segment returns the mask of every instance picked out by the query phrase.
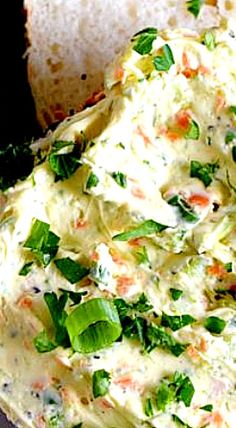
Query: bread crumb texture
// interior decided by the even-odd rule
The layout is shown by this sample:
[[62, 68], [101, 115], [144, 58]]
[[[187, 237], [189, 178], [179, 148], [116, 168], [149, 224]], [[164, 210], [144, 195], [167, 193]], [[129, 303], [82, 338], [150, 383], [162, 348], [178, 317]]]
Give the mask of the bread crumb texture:
[[68, 115], [70, 111], [80, 111], [85, 101], [93, 92], [101, 90], [103, 85], [103, 72], [105, 67], [124, 46], [129, 38], [135, 33], [146, 26], [154, 26], [161, 29], [165, 28], [184, 27], [198, 30], [219, 25], [222, 20], [236, 19], [236, 2], [231, 0], [205, 0], [197, 18], [188, 11], [186, 0], [121, 0], [115, 2], [111, 0], [98, 1], [94, 0], [25, 0], [25, 6], [27, 10], [27, 29], [30, 46], [28, 50], [28, 75], [36, 105], [38, 120], [44, 129], [51, 123]]

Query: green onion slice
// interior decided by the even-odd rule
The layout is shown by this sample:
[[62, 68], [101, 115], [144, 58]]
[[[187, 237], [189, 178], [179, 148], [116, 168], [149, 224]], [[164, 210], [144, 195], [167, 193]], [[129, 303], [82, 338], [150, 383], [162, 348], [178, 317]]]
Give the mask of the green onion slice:
[[82, 304], [72, 312], [68, 316], [65, 323], [73, 349], [77, 352], [84, 353], [91, 353], [97, 351], [110, 345], [120, 336], [122, 330], [117, 310], [113, 302], [103, 298], [94, 298]]

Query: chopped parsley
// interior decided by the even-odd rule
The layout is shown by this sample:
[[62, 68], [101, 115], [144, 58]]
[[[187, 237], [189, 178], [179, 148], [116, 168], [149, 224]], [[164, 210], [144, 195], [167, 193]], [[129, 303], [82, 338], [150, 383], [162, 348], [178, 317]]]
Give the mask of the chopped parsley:
[[98, 185], [99, 181], [98, 177], [92, 172], [91, 172], [88, 178], [86, 185], [86, 189], [91, 189], [89, 188], [96, 187]]
[[182, 296], [183, 292], [182, 290], [174, 288], [170, 288], [169, 290], [171, 295], [172, 300], [176, 301], [179, 300], [180, 297]]
[[111, 175], [112, 177], [120, 187], [126, 188], [127, 186], [127, 180], [126, 175], [121, 172], [113, 172]]
[[153, 417], [154, 415], [153, 402], [151, 398], [150, 397], [146, 399], [144, 406], [144, 412], [147, 417]]
[[[82, 297], [87, 292], [80, 292], [78, 293], [67, 290], [60, 289], [62, 293], [59, 297], [53, 292], [46, 292], [44, 295], [44, 299], [46, 303], [52, 319], [54, 327], [54, 338], [52, 341], [49, 337], [48, 333], [44, 331], [40, 332], [33, 340], [35, 346], [38, 352], [48, 352], [54, 349], [58, 346], [69, 347], [70, 343], [68, 333], [65, 324], [68, 315], [65, 309], [68, 299], [72, 300], [74, 304], [80, 303]], [[78, 296], [75, 295], [78, 294]]]
[[60, 238], [50, 230], [50, 225], [37, 219], [33, 223], [29, 236], [22, 247], [31, 249], [32, 253], [37, 257], [38, 261], [46, 267], [55, 256], [58, 250], [58, 246]]
[[19, 274], [21, 276], [27, 276], [28, 274], [31, 270], [33, 263], [34, 262], [27, 262], [29, 263], [25, 263], [23, 267], [20, 269]]
[[195, 390], [193, 385], [189, 377], [183, 373], [176, 371], [173, 376], [162, 380], [157, 390], [157, 395], [156, 399], [157, 403], [157, 410], [165, 411], [167, 405], [174, 401], [180, 402], [181, 400], [185, 404], [186, 408], [190, 406]]
[[175, 63], [172, 51], [169, 45], [167, 44], [165, 44], [162, 48], [162, 54], [159, 55], [154, 57], [153, 59], [153, 63], [156, 70], [161, 71], [168, 71], [173, 64]]
[[163, 311], [161, 321], [161, 325], [165, 327], [169, 327], [172, 331], [176, 331], [182, 328], [195, 322], [196, 322], [196, 319], [190, 315], [186, 314], [184, 314], [180, 316], [170, 316], [166, 314]]
[[129, 241], [129, 240], [138, 238], [161, 232], [167, 228], [168, 228], [168, 226], [160, 224], [155, 221], [150, 219], [145, 221], [138, 226], [130, 230], [116, 235], [112, 237], [112, 240], [117, 241]]
[[229, 273], [231, 273], [233, 269], [232, 262], [229, 262], [224, 265], [224, 269]]
[[151, 52], [152, 48], [153, 42], [156, 38], [158, 33], [157, 29], [152, 27], [147, 27], [149, 28], [144, 29], [139, 32], [135, 34], [132, 40], [134, 40], [137, 42], [133, 45], [133, 49], [141, 55], [145, 55]]
[[78, 262], [71, 259], [72, 258], [66, 257], [68, 258], [55, 259], [54, 263], [58, 269], [59, 269], [63, 276], [72, 284], [78, 282], [86, 276], [88, 275], [89, 271], [89, 270]]
[[151, 352], [153, 349], [157, 348], [161, 348], [167, 350], [168, 350], [174, 355], [177, 357], [181, 355], [186, 349], [188, 345], [186, 344], [182, 344], [176, 340], [173, 336], [166, 332], [165, 328], [152, 324], [151, 324], [147, 326], [146, 337], [146, 344], [145, 348], [147, 352]]
[[137, 258], [138, 264], [143, 264], [151, 266], [150, 265], [150, 261], [149, 259], [147, 250], [145, 246], [143, 246], [139, 249], [140, 250], [136, 252], [136, 256]]
[[95, 398], [106, 395], [109, 389], [110, 381], [110, 374], [106, 371], [103, 369], [101, 369], [94, 372], [92, 378], [92, 384], [93, 394], [94, 398]]
[[225, 143], [228, 144], [235, 140], [236, 138], [236, 132], [232, 130], [228, 130], [225, 137]]
[[141, 313], [146, 312], [152, 309], [153, 307], [149, 302], [147, 296], [143, 292], [139, 297], [137, 301], [131, 304], [131, 308], [136, 311]]
[[175, 195], [168, 200], [168, 204], [169, 204], [178, 208], [180, 214], [183, 219], [189, 222], [194, 222], [198, 221], [199, 218], [198, 217], [194, 212], [193, 210], [183, 198], [183, 197], [179, 195]]
[[202, 181], [205, 186], [206, 187], [207, 187], [212, 183], [214, 175], [217, 171], [219, 169], [219, 165], [218, 162], [212, 163], [202, 163], [196, 160], [192, 160], [190, 164], [190, 177], [194, 178], [198, 178]]
[[219, 334], [223, 331], [226, 326], [226, 322], [222, 319], [218, 317], [214, 316], [211, 316], [207, 318], [204, 323], [204, 327], [211, 333], [215, 334]]
[[215, 49], [216, 45], [215, 41], [215, 37], [214, 33], [210, 31], [206, 31], [204, 35], [204, 43], [208, 50], [213, 51]]
[[43, 330], [34, 338], [33, 342], [36, 349], [39, 353], [50, 352], [56, 348], [57, 346], [49, 337], [47, 332], [44, 330]]
[[[80, 160], [81, 154], [81, 147], [80, 145], [70, 141], [57, 141], [53, 144], [51, 153], [48, 155], [48, 159], [49, 165], [51, 169], [55, 174], [55, 181], [64, 180], [69, 178], [77, 170], [79, 166], [81, 166]], [[71, 151], [67, 153], [61, 153], [62, 148], [63, 149], [67, 147], [71, 147]]]
[[189, 125], [189, 127], [187, 131], [187, 132], [184, 137], [186, 138], [184, 139], [197, 140], [198, 140], [200, 136], [200, 128], [197, 122], [193, 120], [192, 119]]
[[69, 299], [73, 302], [70, 306], [73, 306], [79, 304], [81, 301], [83, 296], [87, 295], [88, 292], [87, 291], [75, 292], [73, 291], [60, 288], [59, 291], [60, 291], [68, 295]]
[[208, 412], [212, 412], [213, 410], [213, 405], [212, 404], [209, 404], [205, 405], [201, 407], [200, 408], [200, 409]]
[[236, 105], [234, 105], [230, 106], [230, 107], [229, 111], [236, 115]]
[[200, 12], [201, 7], [203, 3], [203, 0], [189, 0], [186, 2], [187, 8], [187, 10], [195, 16], [195, 18], [197, 18]]
[[173, 414], [172, 417], [173, 421], [177, 423], [177, 425], [182, 427], [185, 428], [192, 428], [191, 426], [181, 420], [177, 415]]
[[233, 146], [232, 149], [232, 158], [235, 163], [236, 161], [236, 146]]

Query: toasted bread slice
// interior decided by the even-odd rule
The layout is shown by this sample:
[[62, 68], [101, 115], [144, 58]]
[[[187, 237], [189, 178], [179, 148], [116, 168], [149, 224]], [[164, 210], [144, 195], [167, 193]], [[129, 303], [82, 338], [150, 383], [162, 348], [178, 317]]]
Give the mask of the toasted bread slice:
[[25, 6], [28, 12], [27, 28], [30, 45], [28, 52], [28, 71], [29, 79], [36, 105], [38, 119], [43, 128], [56, 120], [60, 120], [72, 110], [80, 110], [85, 100], [95, 91], [99, 91], [102, 87], [104, 68], [134, 33], [147, 26], [154, 26], [160, 28], [187, 27], [195, 29], [217, 26], [223, 17], [229, 18], [236, 15], [236, 3], [230, 0], [205, 0], [197, 18], [188, 10], [189, 4], [186, 0], [125, 0], [115, 1], [107, 0], [101, 1], [89, 0], [25, 0]]

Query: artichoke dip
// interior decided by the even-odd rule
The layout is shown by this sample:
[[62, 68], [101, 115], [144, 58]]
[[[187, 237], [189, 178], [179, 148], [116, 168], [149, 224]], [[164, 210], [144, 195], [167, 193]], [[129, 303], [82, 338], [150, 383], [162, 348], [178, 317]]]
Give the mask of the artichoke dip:
[[235, 428], [236, 420], [236, 152], [236, 43], [234, 33], [228, 29], [206, 31], [202, 35], [185, 30], [159, 32], [156, 28], [147, 28], [135, 35], [126, 49], [107, 70], [105, 81], [105, 98], [94, 106], [67, 119], [44, 139], [40, 161], [28, 178], [1, 194], [0, 247], [0, 391], [1, 405], [18, 427], [53, 428], [136, 428], [146, 427], [165, 428]]

